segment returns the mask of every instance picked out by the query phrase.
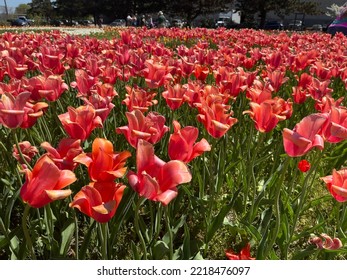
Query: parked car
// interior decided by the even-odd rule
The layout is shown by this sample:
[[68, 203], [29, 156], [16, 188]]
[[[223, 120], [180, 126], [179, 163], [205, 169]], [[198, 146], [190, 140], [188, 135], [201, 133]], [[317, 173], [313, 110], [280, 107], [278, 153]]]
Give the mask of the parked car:
[[86, 26], [92, 25], [94, 23], [90, 20], [81, 20], [79, 21], [78, 21], [81, 25]]
[[26, 24], [30, 26], [34, 24], [34, 20], [26, 18], [26, 16], [18, 16], [18, 19], [22, 20], [28, 23]]
[[126, 23], [125, 19], [116, 19], [108, 25], [112, 26], [126, 26]]
[[290, 30], [304, 30], [304, 25], [302, 21], [300, 20], [293, 20], [289, 23], [288, 28]]
[[10, 22], [11, 24], [11, 26], [16, 26], [20, 27], [29, 26], [29, 23], [28, 22], [18, 18], [16, 19], [15, 19]]
[[267, 21], [264, 26], [264, 30], [284, 30], [284, 26], [281, 22], [277, 21]]
[[228, 23], [229, 25], [230, 19], [231, 18], [225, 17], [220, 17], [219, 19], [218, 17], [217, 23], [216, 21], [215, 27], [227, 27]]

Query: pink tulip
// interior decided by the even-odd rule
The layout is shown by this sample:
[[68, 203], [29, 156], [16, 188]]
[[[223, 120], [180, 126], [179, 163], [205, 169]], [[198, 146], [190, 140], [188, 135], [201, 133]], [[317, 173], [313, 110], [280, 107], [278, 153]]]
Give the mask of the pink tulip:
[[343, 202], [347, 201], [347, 169], [345, 168], [338, 171], [334, 170], [333, 169], [333, 174], [328, 176], [323, 177], [319, 178], [324, 181], [326, 184], [327, 188], [333, 197], [339, 202]]
[[139, 139], [137, 147], [136, 161], [137, 169], [137, 173], [129, 171], [128, 178], [130, 186], [141, 196], [145, 197], [150, 200], [161, 202], [164, 206], [177, 196], [177, 185], [190, 182], [192, 177], [187, 167], [183, 162], [176, 160], [172, 160], [166, 163], [154, 155], [154, 146], [145, 140]]
[[285, 151], [288, 155], [292, 157], [296, 157], [304, 155], [309, 151], [315, 147], [321, 150], [324, 148], [324, 141], [321, 135], [322, 129], [324, 125], [328, 118], [326, 114], [321, 114], [312, 114], [308, 116], [303, 119], [297, 124], [293, 130], [285, 128], [283, 131], [283, 142]]

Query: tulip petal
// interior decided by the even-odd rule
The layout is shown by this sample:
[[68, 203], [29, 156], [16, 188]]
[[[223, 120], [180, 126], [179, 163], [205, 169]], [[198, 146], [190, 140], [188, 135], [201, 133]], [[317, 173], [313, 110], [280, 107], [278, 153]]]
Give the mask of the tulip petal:
[[63, 199], [69, 196], [72, 192], [69, 188], [68, 190], [47, 190], [45, 191], [47, 195], [50, 199], [54, 201], [56, 200]]

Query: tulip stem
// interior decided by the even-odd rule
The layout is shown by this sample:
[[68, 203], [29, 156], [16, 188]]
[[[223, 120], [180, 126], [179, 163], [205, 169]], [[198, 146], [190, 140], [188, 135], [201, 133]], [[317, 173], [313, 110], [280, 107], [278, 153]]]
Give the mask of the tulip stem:
[[102, 259], [105, 260], [109, 259], [108, 258], [107, 255], [108, 231], [107, 223], [99, 223], [100, 234], [101, 244]]
[[139, 198], [136, 204], [135, 212], [135, 216], [134, 223], [135, 229], [140, 241], [143, 251], [143, 256], [144, 260], [147, 260], [147, 250], [145, 241], [140, 228], [139, 221], [139, 217], [140, 207], [145, 199], [146, 198], [140, 197], [142, 198]]
[[169, 260], [173, 260], [173, 236], [172, 229], [170, 223], [170, 217], [169, 210], [169, 206], [165, 206], [167, 207], [164, 207], [165, 216], [165, 220], [168, 233], [169, 237]]
[[30, 209], [30, 206], [27, 204], [26, 204], [24, 212], [22, 219], [22, 227], [24, 235], [26, 241], [27, 247], [29, 250], [33, 260], [36, 260], [35, 252], [33, 246], [29, 231], [27, 225], [27, 220]]
[[[323, 153], [323, 152], [319, 151], [319, 154], [315, 161], [312, 163], [312, 167], [308, 172], [305, 178], [301, 192], [297, 208], [295, 209], [295, 213], [292, 226], [290, 230], [289, 239], [288, 237], [287, 243], [284, 250], [284, 258], [287, 259], [288, 257], [288, 250], [292, 240], [298, 220], [305, 202], [305, 200], [308, 189], [313, 183], [317, 174], [317, 168], [322, 157]], [[313, 176], [309, 185], [308, 183], [310, 177], [311, 177], [311, 173]]]
[[15, 144], [21, 159], [23, 161], [23, 165], [24, 163], [31, 172], [32, 170], [32, 168], [25, 158], [20, 148], [18, 139], [16, 131], [13, 131], [15, 142]]

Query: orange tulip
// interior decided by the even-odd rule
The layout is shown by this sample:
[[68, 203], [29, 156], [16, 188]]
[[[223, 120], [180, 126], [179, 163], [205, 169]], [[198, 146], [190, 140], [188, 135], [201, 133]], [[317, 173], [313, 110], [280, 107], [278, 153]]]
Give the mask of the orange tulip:
[[68, 205], [71, 207], [76, 208], [83, 213], [94, 219], [98, 222], [103, 223], [107, 222], [114, 216], [122, 198], [124, 190], [126, 186], [122, 184], [118, 183], [110, 182], [95, 182], [83, 187], [74, 197], [72, 202]]
[[63, 199], [67, 197], [71, 194], [71, 190], [64, 190], [62, 189], [76, 181], [75, 175], [72, 171], [68, 170], [60, 170], [50, 158], [46, 154], [37, 161], [32, 171], [25, 169], [26, 180], [22, 187], [20, 191], [20, 195], [24, 202], [29, 204], [31, 207], [38, 208], [45, 206], [51, 202], [59, 199]]
[[92, 153], [90, 154], [83, 153], [74, 158], [74, 162], [80, 163], [84, 165], [88, 168], [89, 175], [92, 181], [100, 181], [98, 182], [112, 181], [117, 178], [121, 178], [125, 174], [126, 170], [125, 163], [126, 159], [131, 156], [130, 152], [126, 151], [119, 153], [115, 153], [113, 149], [113, 144], [109, 141], [105, 139], [100, 138], [96, 138], [92, 145]]

